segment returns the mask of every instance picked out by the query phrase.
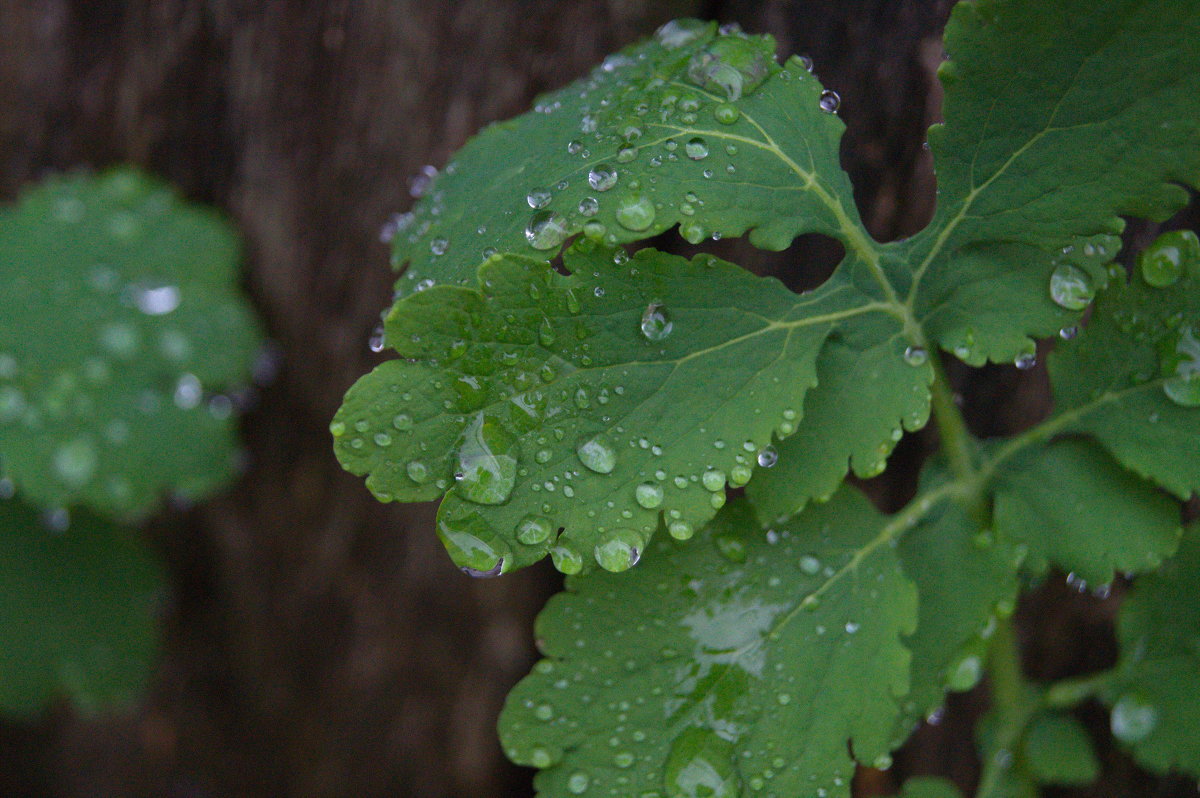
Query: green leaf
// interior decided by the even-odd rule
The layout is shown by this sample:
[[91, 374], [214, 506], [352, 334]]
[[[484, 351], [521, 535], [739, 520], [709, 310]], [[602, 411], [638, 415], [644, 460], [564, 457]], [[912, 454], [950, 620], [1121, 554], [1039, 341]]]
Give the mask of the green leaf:
[[818, 384], [805, 397], [802, 418], [795, 434], [779, 442], [779, 465], [758, 473], [746, 489], [759, 516], [765, 523], [800, 511], [809, 500], [829, 497], [841, 483], [849, 468], [862, 478], [875, 477], [884, 470], [887, 458], [905, 430], [918, 430], [928, 422], [930, 406], [927, 382], [912, 379], [913, 363], [922, 368], [927, 355], [907, 347], [904, 355], [897, 358], [896, 341], [888, 340], [860, 349], [836, 339], [825, 346], [817, 362]]
[[533, 112], [488, 128], [466, 145], [430, 186], [412, 212], [401, 217], [393, 241], [393, 264], [410, 266], [396, 288], [402, 293], [435, 283], [471, 284], [480, 263], [493, 251], [551, 258], [565, 238], [582, 231], [610, 245], [647, 239], [679, 224], [683, 236], [694, 243], [713, 235], [736, 236], [748, 232], [754, 245], [781, 251], [800, 233], [813, 232], [865, 240], [846, 175], [839, 166], [839, 142], [844, 126], [835, 114], [822, 110], [822, 87], [797, 58], [780, 67], [774, 62], [774, 40], [735, 32], [717, 33], [715, 24], [679, 19], [651, 38], [611, 56], [589, 76], [538, 100]]
[[[941, 295], [964, 274], [979, 269], [1028, 271], [1045, 287], [1065, 248], [1115, 251], [1094, 236], [1121, 232], [1121, 214], [1163, 220], [1188, 202], [1184, 184], [1200, 188], [1200, 51], [1193, 45], [1200, 36], [1200, 8], [1189, 2], [1139, 2], [1135, 0], [1065, 0], [1055, 3], [982, 1], [957, 3], [945, 31], [945, 46], [953, 58], [938, 70], [945, 90], [944, 123], [929, 131], [940, 191], [936, 217], [912, 250], [915, 279], [909, 298]], [[963, 345], [971, 323], [980, 352], [995, 360], [1010, 359], [1020, 351], [984, 337], [992, 329], [1008, 334], [1003, 312], [1026, 314], [1033, 296], [1011, 294], [992, 309], [976, 308], [975, 319], [939, 325], [938, 340], [951, 351]], [[999, 241], [1024, 250], [1020, 259], [1010, 249], [993, 247]], [[1049, 308], [1043, 288], [1041, 305]]]
[[[1084, 433], [1100, 441], [1122, 465], [1184, 499], [1200, 488], [1200, 407], [1200, 289], [1200, 254], [1183, 251], [1170, 258], [1179, 266], [1173, 281], [1161, 286], [1148, 283], [1145, 268], [1139, 268], [1129, 282], [1119, 279], [1099, 297], [1085, 333], [1060, 345], [1049, 362], [1051, 379], [1064, 430]], [[1152, 262], [1169, 250], [1175, 234], [1168, 234], [1165, 247], [1160, 241], [1146, 250], [1140, 263]], [[1152, 279], [1161, 285], [1158, 272], [1152, 269]]]
[[1040, 714], [1032, 721], [1026, 731], [1023, 742], [1024, 765], [1030, 776], [1042, 784], [1069, 785], [1087, 785], [1098, 777], [1100, 768], [1093, 749], [1090, 737], [1082, 724], [1071, 716], [1059, 714]]
[[234, 471], [235, 431], [228, 399], [208, 404], [206, 395], [246, 383], [258, 344], [258, 332], [249, 307], [237, 288], [238, 245], [229, 224], [208, 210], [185, 205], [168, 186], [131, 170], [119, 169], [96, 176], [58, 176], [26, 191], [15, 206], [0, 209], [0, 277], [6, 289], [0, 299], [0, 450], [4, 470], [28, 500], [47, 506], [81, 504], [112, 517], [140, 516], [154, 509], [164, 491], [173, 490], [195, 499], [225, 483]]
[[[529, 564], [551, 553], [560, 570], [576, 572], [594, 558], [611, 571], [629, 567], [661, 522], [681, 540], [708, 521], [725, 502], [725, 484], [744, 485], [754, 469], [773, 460], [772, 433], [782, 438], [803, 424], [800, 412], [805, 391], [816, 382], [816, 356], [834, 331], [850, 345], [892, 353], [892, 379], [906, 381], [897, 394], [926, 396], [931, 366], [905, 364], [899, 322], [847, 279], [835, 277], [819, 290], [798, 298], [779, 284], [704, 255], [691, 261], [645, 249], [632, 258], [584, 242], [565, 254], [569, 276], [557, 275], [541, 262], [517, 256], [497, 256], [480, 269], [481, 290], [444, 285], [405, 298], [387, 318], [387, 340], [405, 359], [385, 363], [352, 388], [332, 425], [339, 459], [350, 472], [368, 475], [367, 484], [380, 499], [424, 500], [447, 493], [438, 514], [439, 532], [458, 565], [486, 576]], [[877, 413], [900, 413], [882, 402]]]
[[1142, 766], [1159, 774], [1178, 769], [1196, 778], [1200, 775], [1200, 696], [1196, 689], [1196, 674], [1200, 672], [1200, 650], [1195, 631], [1200, 628], [1200, 601], [1195, 587], [1200, 580], [1200, 527], [1193, 525], [1186, 532], [1178, 555], [1166, 563], [1160, 571], [1139, 578], [1122, 605], [1117, 626], [1120, 655], [1113, 680], [1109, 681], [1103, 697], [1112, 709], [1111, 725], [1115, 738], [1130, 750]]
[[159, 564], [135, 538], [135, 533], [80, 513], [63, 534], [47, 531], [33, 510], [12, 500], [0, 502], [0, 689], [0, 711], [28, 715], [41, 709], [49, 699], [64, 694], [86, 712], [132, 701], [145, 682], [158, 648], [154, 612], [163, 579]]
[[552, 600], [537, 621], [537, 635], [546, 658], [510, 694], [499, 724], [504, 750], [515, 762], [543, 768], [535, 783], [541, 794], [597, 793], [735, 796], [769, 785], [779, 794], [849, 796], [855, 759], [870, 764], [889, 752], [890, 728], [908, 684], [909, 656], [901, 641], [916, 622], [916, 595], [888, 541], [898, 531], [853, 490], [847, 489], [770, 533], [760, 531], [745, 504], [736, 501], [688, 546], [663, 541], [652, 546], [643, 565], [623, 577], [604, 574], [568, 579], [568, 592]]
[[[905, 572], [918, 588], [919, 621], [915, 633], [905, 640], [912, 653], [912, 686], [898, 730], [898, 740], [903, 740], [920, 720], [942, 705], [947, 688], [960, 691], [972, 688], [982, 675], [986, 640], [997, 612], [1010, 613], [1017, 594], [1016, 558], [1011, 546], [982, 531], [961, 500], [953, 499], [935, 507], [900, 540], [899, 553]], [[923, 475], [919, 498], [946, 481], [945, 471], [936, 464]]]
[[1112, 580], [1114, 570], [1132, 572], [1152, 570], [1175, 551], [1180, 533], [1179, 503], [1116, 464], [1094, 443], [1079, 439], [1064, 439], [1043, 447], [1032, 447], [1003, 465], [995, 489], [995, 528], [1004, 539], [1028, 547], [1030, 564], [1035, 572], [1044, 571], [1048, 563], [1073, 573], [1086, 583], [1105, 584]]
[[905, 781], [899, 798], [961, 798], [962, 794], [954, 784], [946, 779], [926, 776], [911, 777]]

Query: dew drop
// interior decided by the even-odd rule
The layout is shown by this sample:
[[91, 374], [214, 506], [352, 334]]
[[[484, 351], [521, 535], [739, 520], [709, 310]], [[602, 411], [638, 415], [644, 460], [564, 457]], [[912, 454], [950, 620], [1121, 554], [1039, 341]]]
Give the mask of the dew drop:
[[624, 528], [618, 528], [609, 532], [595, 548], [594, 555], [597, 563], [604, 569], [611, 572], [619, 572], [627, 570], [637, 563], [645, 546], [645, 541], [636, 530]]
[[377, 353], [382, 352], [385, 347], [385, 329], [382, 321], [374, 328], [368, 341], [368, 347], [371, 352]]
[[826, 89], [822, 91], [819, 100], [819, 106], [822, 111], [829, 113], [836, 113], [839, 109], [841, 100], [839, 95], [834, 91]]
[[692, 160], [702, 160], [708, 156], [709, 152], [707, 142], [701, 137], [692, 137], [685, 145], [685, 152], [688, 158]]
[[1074, 311], [1081, 310], [1087, 307], [1095, 296], [1095, 289], [1091, 276], [1085, 271], [1071, 264], [1059, 264], [1051, 274], [1049, 289], [1052, 300], [1062, 308]]
[[1139, 255], [1138, 262], [1140, 272], [1144, 281], [1151, 286], [1159, 288], [1169, 287], [1179, 280], [1183, 274], [1189, 261], [1194, 264], [1200, 263], [1200, 242], [1195, 233], [1189, 230], [1167, 232], [1161, 235]]
[[740, 112], [737, 107], [729, 103], [720, 103], [714, 110], [714, 117], [719, 123], [727, 125], [735, 123], [740, 117]]
[[701, 483], [704, 488], [712, 492], [723, 491], [725, 487], [726, 480], [726, 476], [724, 472], [718, 469], [708, 469], [701, 475]]
[[1185, 407], [1200, 407], [1200, 342], [1191, 326], [1183, 326], [1167, 340], [1161, 359], [1162, 376], [1166, 378], [1163, 383], [1163, 391], [1172, 402]]
[[595, 216], [599, 210], [599, 203], [597, 199], [593, 197], [586, 197], [579, 201], [577, 209], [581, 216], [588, 217]]
[[669, 336], [673, 329], [673, 323], [664, 306], [658, 303], [650, 303], [643, 313], [640, 323], [640, 329], [643, 336], [649, 341], [656, 342], [663, 340]]
[[532, 215], [525, 229], [525, 236], [529, 244], [534, 248], [540, 250], [548, 250], [559, 246], [565, 239], [568, 233], [566, 220], [559, 214], [545, 210], [539, 210]]
[[520, 521], [515, 530], [517, 539], [527, 545], [535, 545], [544, 542], [551, 536], [553, 529], [550, 521], [544, 517], [533, 515], [527, 515]]
[[760, 467], [765, 468], [771, 468], [778, 462], [778, 451], [772, 446], [767, 446], [760, 450], [757, 455], [757, 462]]
[[1113, 706], [1110, 720], [1111, 730], [1115, 737], [1125, 743], [1134, 743], [1145, 739], [1153, 732], [1158, 723], [1159, 714], [1157, 708], [1142, 696], [1135, 693], [1126, 693], [1119, 698]]
[[691, 538], [694, 534], [694, 527], [689, 523], [681, 520], [678, 520], [668, 523], [668, 532], [672, 538], [679, 540], [686, 540]]
[[927, 352], [924, 348], [915, 346], [908, 346], [905, 350], [903, 354], [905, 362], [912, 366], [920, 366], [926, 363], [928, 357]]
[[664, 496], [664, 492], [661, 486], [656, 484], [647, 482], [639, 484], [635, 489], [635, 498], [638, 504], [644, 508], [649, 509], [653, 509], [658, 508], [662, 504]]
[[436, 237], [430, 241], [430, 250], [433, 255], [438, 256], [444, 255], [449, 246], [449, 240], [443, 237]]
[[537, 210], [546, 208], [550, 203], [552, 199], [552, 194], [550, 190], [545, 188], [534, 188], [526, 196], [526, 201], [530, 208]]
[[633, 193], [621, 199], [617, 205], [616, 216], [618, 223], [631, 231], [643, 231], [652, 226], [656, 216], [656, 211], [653, 203], [647, 196], [637, 193]]
[[612, 472], [616, 466], [617, 456], [615, 448], [601, 437], [594, 437], [580, 444], [577, 448], [577, 454], [582, 464], [590, 470], [602, 474], [607, 474]]
[[86, 439], [80, 438], [59, 446], [53, 457], [54, 471], [61, 481], [72, 488], [82, 487], [93, 477], [98, 463], [98, 454], [94, 445]]
[[736, 752], [733, 742], [719, 736], [708, 728], [693, 726], [680, 733], [672, 744], [663, 771], [664, 784], [668, 798], [732, 798], [742, 795], [743, 784], [736, 764]]
[[590, 778], [586, 772], [582, 771], [576, 771], [569, 776], [567, 780], [567, 789], [571, 794], [580, 795], [585, 793], [588, 789], [590, 785]]
[[1037, 361], [1035, 352], [1026, 352], [1020, 354], [1015, 357], [1013, 362], [1015, 367], [1021, 370], [1029, 370], [1035, 367]]
[[421, 462], [415, 460], [409, 462], [406, 467], [406, 472], [411, 480], [418, 484], [423, 484], [428, 480], [429, 474], [427, 466]]
[[656, 40], [667, 49], [677, 49], [696, 40], [706, 33], [708, 27], [706, 23], [697, 19], [684, 18], [670, 21], [661, 26], [654, 34]]
[[602, 192], [612, 189], [616, 184], [618, 180], [618, 174], [616, 169], [606, 164], [597, 164], [589, 170], [588, 178], [588, 182], [592, 189]]

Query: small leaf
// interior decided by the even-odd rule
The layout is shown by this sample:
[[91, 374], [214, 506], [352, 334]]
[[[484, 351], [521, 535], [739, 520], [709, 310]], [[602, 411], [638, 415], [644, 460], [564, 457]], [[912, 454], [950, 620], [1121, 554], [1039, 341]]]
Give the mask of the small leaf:
[[1079, 721], [1067, 715], [1057, 714], [1041, 714], [1032, 721], [1026, 731], [1023, 743], [1024, 764], [1031, 777], [1040, 783], [1071, 786], [1089, 784], [1098, 778], [1100, 768], [1087, 731]]
[[567, 238], [581, 232], [611, 245], [647, 239], [679, 224], [681, 234], [694, 244], [715, 235], [736, 236], [748, 232], [752, 244], [781, 251], [800, 233], [821, 232], [841, 238], [864, 238], [847, 177], [839, 165], [840, 118], [821, 108], [822, 87], [797, 58], [781, 67], [775, 63], [773, 39], [717, 30], [715, 24], [683, 20], [668, 24], [689, 30], [687, 39], [656, 36], [611, 56], [588, 77], [538, 99], [533, 112], [488, 128], [467, 144], [434, 180], [412, 212], [403, 216], [393, 239], [393, 264], [410, 268], [396, 286], [401, 295], [434, 283], [471, 284], [478, 266], [493, 251], [552, 257]]
[[1195, 587], [1200, 579], [1200, 527], [1194, 525], [1187, 530], [1177, 556], [1166, 563], [1160, 571], [1139, 578], [1121, 607], [1117, 628], [1120, 654], [1114, 678], [1110, 681], [1102, 697], [1112, 710], [1111, 725], [1116, 740], [1130, 750], [1142, 766], [1156, 773], [1178, 770], [1200, 779], [1200, 694], [1196, 689], [1196, 674], [1200, 672], [1200, 652], [1195, 631], [1200, 628], [1200, 604]]
[[743, 795], [769, 784], [779, 794], [849, 796], [855, 758], [870, 765], [888, 753], [890, 720], [899, 714], [899, 699], [907, 690], [909, 656], [901, 641], [916, 621], [916, 595], [888, 541], [895, 531], [859, 494], [847, 489], [768, 534], [760, 531], [744, 503], [735, 502], [688, 546], [663, 541], [651, 547], [644, 563], [628, 575], [568, 579], [568, 592], [553, 599], [538, 619], [537, 634], [546, 657], [510, 694], [500, 721], [502, 745], [513, 761], [542, 768], [535, 782], [540, 794], [569, 795], [579, 783], [600, 794]]
[[[898, 320], [840, 272], [817, 291], [798, 297], [777, 284], [705, 255], [691, 261], [645, 249], [633, 257], [583, 242], [564, 255], [571, 276], [556, 275], [542, 262], [516, 256], [496, 256], [480, 270], [480, 289], [443, 285], [403, 299], [387, 318], [387, 339], [404, 359], [387, 362], [352, 388], [332, 425], [339, 460], [381, 498], [414, 501], [446, 495], [438, 514], [439, 532], [458, 565], [478, 575], [500, 573], [552, 554], [561, 571], [576, 572], [593, 559], [614, 570], [631, 565], [660, 524], [681, 540], [705, 524], [725, 502], [725, 484], [739, 487], [776, 459], [771, 441], [803, 427], [802, 404], [805, 392], [815, 383], [817, 354], [835, 329], [848, 346], [863, 347], [901, 387], [890, 388], [922, 422], [927, 415], [929, 364], [906, 365]], [[530, 517], [563, 534], [529, 543], [519, 533]], [[475, 488], [477, 462], [488, 464], [486, 497]], [[879, 402], [875, 412], [893, 419], [900, 410]]]
[[128, 169], [117, 169], [98, 176], [59, 176], [25, 192], [15, 206], [0, 209], [0, 277], [6, 289], [0, 299], [0, 446], [4, 471], [28, 500], [48, 506], [82, 504], [111, 517], [137, 517], [152, 511], [165, 491], [174, 490], [193, 499], [215, 490], [233, 474], [236, 443], [231, 401], [212, 395], [248, 382], [259, 336], [251, 311], [237, 287], [237, 241], [227, 222], [207, 210], [185, 205], [168, 186]]
[[0, 649], [0, 710], [24, 716], [39, 711], [49, 699], [61, 695], [71, 698], [77, 707], [90, 712], [132, 701], [145, 682], [158, 647], [153, 611], [164, 580], [158, 563], [135, 538], [136, 533], [78, 512], [67, 531], [58, 534], [45, 529], [35, 512], [13, 500], [0, 501], [0, 629], [4, 629], [4, 642]]
[[1178, 502], [1114, 463], [1096, 444], [1085, 440], [1069, 439], [1030, 449], [1003, 465], [996, 486], [995, 527], [1002, 538], [1028, 547], [1032, 569], [1042, 571], [1049, 562], [1091, 584], [1108, 584], [1116, 571], [1138, 572], [1152, 570], [1175, 551], [1180, 531]]

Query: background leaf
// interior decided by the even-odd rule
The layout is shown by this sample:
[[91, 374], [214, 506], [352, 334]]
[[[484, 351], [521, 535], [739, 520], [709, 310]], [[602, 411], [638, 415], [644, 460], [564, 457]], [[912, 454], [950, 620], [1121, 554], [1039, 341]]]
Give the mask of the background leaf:
[[87, 712], [130, 701], [144, 684], [158, 645], [153, 613], [164, 580], [159, 565], [136, 538], [136, 533], [80, 513], [63, 534], [47, 530], [36, 512], [14, 500], [0, 501], [0, 629], [4, 629], [4, 644], [0, 649], [0, 709], [7, 713], [29, 714], [40, 710], [49, 699], [62, 695]]
[[1026, 731], [1022, 748], [1025, 767], [1033, 778], [1041, 784], [1072, 785], [1087, 785], [1099, 776], [1100, 768], [1087, 731], [1081, 722], [1071, 716], [1060, 714], [1042, 714], [1033, 719]]
[[260, 337], [250, 309], [237, 288], [238, 245], [230, 225], [210, 211], [185, 205], [166, 185], [126, 168], [95, 176], [61, 175], [25, 192], [16, 206], [0, 209], [0, 276], [6, 288], [0, 299], [0, 458], [5, 473], [29, 501], [50, 506], [81, 504], [114, 517], [140, 516], [153, 509], [169, 489], [194, 499], [215, 490], [233, 474], [236, 441], [230, 400], [213, 394], [247, 382]]
[[847, 796], [854, 765], [847, 752], [847, 739], [857, 759], [869, 763], [887, 753], [890, 741], [885, 719], [895, 718], [908, 683], [908, 653], [900, 641], [916, 622], [916, 595], [887, 539], [894, 530], [857, 492], [847, 489], [769, 534], [759, 531], [744, 503], [734, 503], [691, 544], [656, 543], [643, 565], [624, 576], [597, 575], [568, 580], [568, 592], [553, 599], [539, 618], [537, 632], [545, 658], [511, 693], [500, 722], [503, 747], [514, 761], [543, 768], [535, 783], [542, 794], [567, 795], [581, 785], [597, 792], [739, 795], [768, 783], [781, 794], [797, 795], [826, 790], [829, 796]]

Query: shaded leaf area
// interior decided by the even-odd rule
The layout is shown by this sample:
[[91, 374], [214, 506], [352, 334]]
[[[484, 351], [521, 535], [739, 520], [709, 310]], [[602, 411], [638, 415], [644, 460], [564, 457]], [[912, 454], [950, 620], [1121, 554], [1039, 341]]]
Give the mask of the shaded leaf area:
[[[538, 619], [537, 633], [545, 658], [511, 693], [500, 721], [502, 745], [513, 760], [543, 769], [534, 782], [541, 794], [607, 793], [733, 796], [760, 790], [762, 795], [849, 794], [855, 759], [869, 764], [887, 755], [890, 745], [888, 721], [897, 717], [908, 682], [909, 655], [902, 642], [916, 622], [916, 593], [888, 539], [895, 530], [856, 492], [848, 488], [768, 534], [761, 531], [744, 502], [732, 503], [692, 544], [654, 543], [641, 567], [624, 576], [598, 575], [568, 579], [568, 592], [553, 599]], [[621, 609], [613, 611], [619, 590]]]
[[1035, 573], [1044, 573], [1051, 564], [1075, 575], [1083, 584], [1108, 584], [1116, 571], [1135, 572], [1151, 571], [1175, 551], [1180, 531], [1180, 507], [1176, 500], [1118, 465], [1094, 442], [1070, 438], [1024, 452], [1005, 465], [995, 490], [995, 526], [998, 534], [1027, 551], [1026, 566]]
[[905, 781], [900, 794], [900, 798], [961, 798], [962, 794], [954, 784], [946, 779], [935, 777], [922, 776], [910, 778]]
[[1102, 443], [1122, 465], [1184, 499], [1200, 488], [1200, 246], [1193, 234], [1168, 233], [1142, 252], [1131, 280], [1120, 279], [1099, 297], [1085, 334], [1058, 347], [1049, 364], [1055, 399], [1064, 417], [1064, 429], [1087, 434]]
[[1200, 701], [1196, 689], [1196, 675], [1200, 670], [1200, 653], [1196, 633], [1200, 626], [1200, 605], [1195, 587], [1200, 577], [1200, 527], [1193, 525], [1187, 529], [1178, 555], [1154, 573], [1139, 578], [1121, 608], [1117, 626], [1120, 656], [1113, 678], [1108, 681], [1103, 697], [1112, 710], [1111, 726], [1114, 736], [1129, 749], [1140, 765], [1158, 774], [1176, 770], [1198, 778], [1200, 772]]
[[0, 456], [3, 472], [29, 501], [50, 506], [81, 504], [110, 517], [137, 517], [151, 511], [168, 489], [193, 500], [211, 492], [232, 476], [236, 443], [231, 399], [215, 393], [247, 383], [260, 336], [252, 312], [237, 288], [238, 244], [230, 225], [210, 210], [185, 205], [167, 185], [126, 168], [95, 175], [57, 176], [25, 192], [14, 206], [0, 209], [0, 276], [6, 289], [0, 299]]
[[[911, 685], [896, 732], [896, 745], [900, 744], [925, 717], [942, 706], [947, 689], [966, 690], [973, 688], [982, 674], [986, 642], [995, 615], [1011, 614], [1018, 590], [1016, 550], [1005, 541], [998, 541], [986, 532], [962, 499], [952, 499], [932, 506], [928, 513], [900, 539], [898, 551], [906, 573], [918, 588], [919, 621], [916, 630], [905, 642], [912, 652]], [[947, 475], [939, 463], [932, 464], [923, 476], [917, 506], [939, 487], [948, 483]]]
[[1073, 717], [1059, 713], [1043, 713], [1034, 718], [1026, 729], [1022, 743], [1023, 766], [1030, 776], [1040, 784], [1053, 785], [1085, 785], [1091, 783], [1099, 776], [1100, 768], [1087, 730], [1080, 721]]
[[496, 256], [481, 268], [479, 290], [444, 285], [407, 297], [387, 318], [387, 338], [404, 359], [385, 363], [351, 389], [333, 424], [337, 455], [348, 471], [368, 475], [367, 484], [380, 498], [410, 501], [446, 496], [439, 511], [438, 530], [457, 564], [476, 572], [497, 573], [534, 562], [550, 553], [559, 569], [571, 574], [596, 561], [611, 571], [631, 566], [661, 523], [675, 538], [687, 539], [725, 503], [725, 485], [744, 486], [755, 468], [772, 467], [778, 456], [770, 444], [805, 427], [800, 401], [817, 379], [816, 363], [826, 340], [836, 336], [841, 351], [863, 351], [877, 361], [876, 373], [898, 399], [897, 405], [877, 401], [873, 413], [884, 420], [880, 446], [890, 450], [903, 417], [916, 427], [927, 419], [930, 364], [905, 362], [901, 323], [844, 273], [804, 297], [707, 255], [689, 261], [647, 249], [629, 256], [585, 241], [565, 254], [570, 276], [557, 275], [542, 262], [517, 256]]
[[718, 32], [715, 24], [683, 19], [665, 25], [655, 36], [610, 56], [588, 76], [538, 99], [533, 112], [489, 127], [465, 146], [439, 176], [417, 189], [425, 194], [412, 212], [398, 218], [393, 245], [393, 265], [410, 267], [396, 285], [400, 294], [435, 283], [470, 284], [480, 263], [493, 251], [552, 257], [567, 237], [582, 232], [609, 245], [643, 240], [680, 224], [681, 235], [693, 244], [710, 237], [748, 235], [756, 246], [782, 251], [800, 233], [819, 232], [842, 238], [865, 238], [837, 152], [844, 126], [834, 113], [836, 101], [795, 57], [781, 68], [774, 60], [774, 39], [730, 30]]
[[154, 612], [163, 579], [159, 564], [136, 539], [136, 533], [82, 513], [64, 533], [51, 532], [42, 523], [37, 512], [15, 500], [0, 501], [0, 628], [4, 629], [4, 644], [0, 649], [0, 709], [21, 716], [38, 712], [51, 698], [66, 697], [86, 713], [126, 703], [134, 699], [147, 678], [157, 650]]
[[[1016, 267], [1046, 280], [1054, 272], [1085, 283], [1100, 276], [1062, 258], [1091, 253], [1100, 257], [1116, 253], [1110, 236], [1123, 230], [1122, 214], [1162, 221], [1187, 203], [1186, 185], [1200, 188], [1200, 53], [1193, 45], [1200, 33], [1200, 11], [1194, 3], [1127, 0], [1048, 2], [959, 2], [946, 26], [945, 45], [952, 58], [938, 70], [945, 90], [944, 125], [934, 126], [929, 136], [938, 176], [939, 202], [934, 221], [913, 247], [914, 282], [908, 295], [918, 308], [968, 263], [998, 272]], [[982, 339], [997, 317], [942, 323], [936, 338], [948, 350], [980, 348], [967, 362], [1011, 359], [1015, 352]], [[1034, 296], [1013, 296], [1014, 311]]]

